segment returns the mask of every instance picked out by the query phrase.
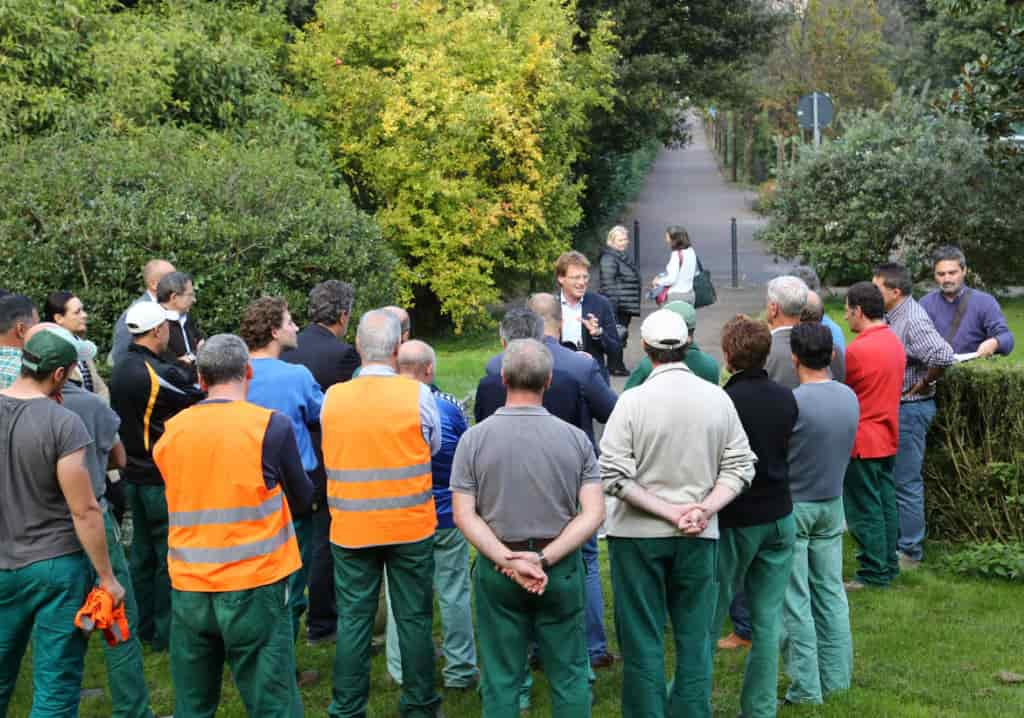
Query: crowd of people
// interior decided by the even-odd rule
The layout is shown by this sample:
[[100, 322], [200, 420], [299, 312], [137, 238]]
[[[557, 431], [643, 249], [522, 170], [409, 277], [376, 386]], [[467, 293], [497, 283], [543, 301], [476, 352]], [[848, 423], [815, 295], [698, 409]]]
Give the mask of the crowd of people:
[[[176, 717], [214, 716], [225, 662], [250, 716], [366, 716], [373, 646], [383, 642], [405, 716], [441, 715], [432, 630], [434, 598], [440, 607], [445, 690], [480, 690], [485, 717], [512, 718], [529, 705], [532, 665], [547, 675], [553, 716], [589, 716], [597, 672], [621, 660], [623, 716], [711, 716], [713, 650], [750, 648], [740, 699], [743, 717], [774, 716], [780, 703], [819, 703], [851, 683], [854, 659], [846, 592], [887, 585], [922, 561], [926, 530], [921, 469], [937, 380], [954, 361], [1012, 351], [1013, 340], [995, 298], [964, 285], [965, 258], [957, 248], [941, 247], [934, 257], [938, 289], [916, 302], [907, 268], [887, 262], [846, 292], [846, 318], [853, 342], [825, 315], [817, 275], [807, 267], [768, 282], [764, 320], [737, 315], [720, 332], [727, 379], [721, 387], [719, 365], [694, 341], [698, 314], [685, 298], [673, 298], [639, 324], [643, 354], [620, 395], [611, 388], [608, 373], [624, 374], [623, 343], [639, 306], [640, 281], [606, 295], [590, 290], [590, 262], [579, 252], [564, 252], [555, 265], [556, 292], [535, 294], [500, 320], [501, 352], [482, 368], [471, 425], [458, 401], [436, 386], [436, 352], [412, 335], [408, 312], [384, 306], [359, 317], [354, 347], [345, 342], [355, 295], [349, 283], [325, 280], [308, 293], [309, 324], [300, 332], [284, 298], [258, 297], [243, 311], [237, 333], [205, 337], [189, 313], [197, 298], [192, 278], [159, 258], [143, 268], [144, 293], [116, 320], [109, 384], [101, 378], [82, 300], [70, 291], [50, 293], [40, 313], [29, 297], [4, 291], [0, 304], [0, 500], [0, 714], [7, 715], [22, 657], [32, 641], [33, 716], [76, 716], [88, 637], [74, 625], [76, 613], [95, 584], [126, 608], [131, 636], [105, 648], [113, 716], [153, 717], [140, 646], [169, 651]], [[295, 663], [304, 615], [307, 642], [336, 644], [330, 706], [303, 706], [299, 688], [320, 678]], [[619, 656], [609, 652], [599, 562], [599, 530], [606, 537]], [[620, 271], [629, 237], [613, 229], [601, 272]], [[842, 534], [847, 527], [859, 546], [855, 579], [843, 584]], [[666, 681], [664, 638], [668, 621], [675, 644], [674, 680]], [[124, 511], [130, 511], [133, 537], [127, 557], [119, 535]], [[791, 683], [781, 702], [776, 695], [780, 652]], [[735, 630], [717, 642], [728, 615]]]

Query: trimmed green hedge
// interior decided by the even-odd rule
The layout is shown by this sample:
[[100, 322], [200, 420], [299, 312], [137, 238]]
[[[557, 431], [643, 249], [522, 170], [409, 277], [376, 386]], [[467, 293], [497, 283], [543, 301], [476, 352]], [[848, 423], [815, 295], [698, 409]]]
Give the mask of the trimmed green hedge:
[[940, 384], [938, 411], [929, 436], [924, 472], [929, 530], [932, 537], [956, 540], [1024, 542], [1024, 366], [999, 358], [964, 364], [951, 369]]

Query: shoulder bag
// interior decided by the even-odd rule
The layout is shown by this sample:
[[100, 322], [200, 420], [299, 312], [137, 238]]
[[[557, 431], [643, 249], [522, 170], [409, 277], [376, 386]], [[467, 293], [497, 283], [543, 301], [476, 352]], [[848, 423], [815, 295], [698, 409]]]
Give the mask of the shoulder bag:
[[710, 272], [704, 269], [698, 256], [697, 261], [697, 271], [694, 276], [693, 283], [693, 289], [695, 298], [694, 307], [699, 308], [714, 304], [717, 300], [717, 294], [711, 278]]

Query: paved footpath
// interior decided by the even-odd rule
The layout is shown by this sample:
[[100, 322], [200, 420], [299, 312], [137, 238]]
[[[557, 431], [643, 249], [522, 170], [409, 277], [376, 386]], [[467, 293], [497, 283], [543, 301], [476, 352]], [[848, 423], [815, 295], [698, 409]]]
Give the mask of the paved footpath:
[[[721, 362], [720, 331], [726, 321], [738, 313], [757, 315], [764, 307], [764, 286], [768, 280], [785, 272], [792, 264], [775, 260], [762, 244], [753, 240], [753, 234], [764, 222], [751, 208], [755, 194], [725, 182], [699, 120], [690, 119], [693, 141], [683, 149], [661, 151], [638, 197], [621, 215], [620, 222], [632, 231], [634, 219], [639, 222], [640, 274], [645, 285], [666, 266], [669, 251], [664, 242], [665, 227], [678, 223], [686, 228], [704, 267], [711, 272], [718, 294], [718, 303], [698, 310], [697, 343]], [[730, 220], [734, 216], [738, 221], [739, 289], [731, 288]], [[640, 319], [633, 319], [625, 358], [627, 367], [633, 368], [641, 357], [639, 335]], [[644, 317], [657, 307], [645, 297], [643, 307]], [[621, 390], [625, 379], [612, 378], [615, 389]]]

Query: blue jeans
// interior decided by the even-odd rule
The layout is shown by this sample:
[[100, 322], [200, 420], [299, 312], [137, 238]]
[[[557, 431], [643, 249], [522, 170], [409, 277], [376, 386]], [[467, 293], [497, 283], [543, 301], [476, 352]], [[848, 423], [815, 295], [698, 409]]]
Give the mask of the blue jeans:
[[[749, 611], [747, 607], [745, 594], [742, 590], [738, 590], [731, 603], [729, 609], [730, 618], [733, 625], [733, 631], [736, 635], [745, 640], [751, 640], [752, 632], [751, 619]], [[742, 576], [739, 585], [742, 586]]]
[[899, 531], [898, 548], [902, 554], [913, 560], [921, 560], [926, 529], [923, 479], [921, 472], [925, 451], [926, 435], [936, 413], [936, 407], [933, 399], [901, 403], [899, 411], [899, 447], [895, 458], [894, 477], [899, 517]]
[[585, 571], [585, 628], [588, 654], [592, 659], [604, 655], [607, 651], [607, 638], [603, 623], [604, 611], [603, 595], [599, 570], [599, 549], [596, 534], [582, 545], [581, 549]]

